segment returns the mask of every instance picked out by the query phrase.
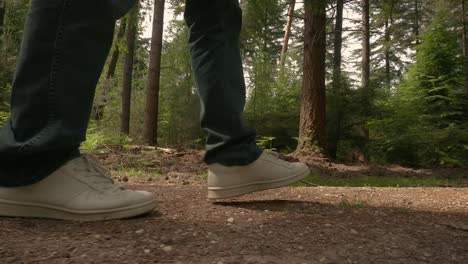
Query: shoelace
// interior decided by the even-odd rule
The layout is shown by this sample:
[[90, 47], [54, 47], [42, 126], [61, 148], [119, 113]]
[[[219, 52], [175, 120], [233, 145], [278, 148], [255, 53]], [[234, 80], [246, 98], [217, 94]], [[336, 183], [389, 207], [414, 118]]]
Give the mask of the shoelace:
[[115, 191], [124, 189], [124, 187], [119, 185], [115, 184], [109, 171], [105, 168], [93, 157], [89, 155], [83, 155], [80, 159], [82, 164], [78, 164], [72, 169], [77, 172], [81, 172], [78, 175], [94, 186], [105, 191]]

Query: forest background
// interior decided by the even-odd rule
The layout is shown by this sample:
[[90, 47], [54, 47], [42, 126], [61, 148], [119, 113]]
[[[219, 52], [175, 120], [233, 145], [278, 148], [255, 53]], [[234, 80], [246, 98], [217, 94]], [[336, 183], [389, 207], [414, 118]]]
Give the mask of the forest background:
[[[244, 118], [247, 125], [258, 128], [258, 145], [285, 153], [293, 152], [298, 156], [318, 156], [345, 163], [362, 162], [389, 163], [415, 167], [462, 167], [468, 164], [468, 55], [465, 0], [304, 0], [242, 0], [243, 18], [241, 45], [248, 95]], [[184, 0], [143, 0], [126, 16], [117, 22], [114, 44], [98, 85], [87, 140], [82, 147], [89, 150], [104, 144], [140, 144], [179, 148], [199, 149], [203, 147], [204, 137], [199, 128], [199, 101], [191, 70], [187, 42], [187, 29], [182, 19]], [[29, 4], [29, 0], [0, 0], [0, 122], [5, 122], [9, 115], [9, 100], [16, 61]]]

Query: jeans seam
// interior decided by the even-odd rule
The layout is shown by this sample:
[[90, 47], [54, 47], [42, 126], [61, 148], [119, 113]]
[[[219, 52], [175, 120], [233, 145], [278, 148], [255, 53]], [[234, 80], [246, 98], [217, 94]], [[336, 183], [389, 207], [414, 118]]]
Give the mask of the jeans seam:
[[41, 143], [42, 140], [45, 135], [48, 134], [52, 127], [53, 122], [57, 119], [56, 111], [57, 109], [56, 81], [57, 72], [59, 71], [62, 60], [64, 32], [65, 30], [65, 17], [68, 7], [70, 6], [71, 0], [63, 0], [63, 1], [59, 18], [58, 23], [57, 31], [54, 42], [54, 51], [51, 66], [49, 78], [48, 92], [47, 107], [47, 123], [44, 129], [43, 129], [36, 135], [32, 138], [26, 142], [20, 147], [20, 151], [26, 151], [31, 147]]

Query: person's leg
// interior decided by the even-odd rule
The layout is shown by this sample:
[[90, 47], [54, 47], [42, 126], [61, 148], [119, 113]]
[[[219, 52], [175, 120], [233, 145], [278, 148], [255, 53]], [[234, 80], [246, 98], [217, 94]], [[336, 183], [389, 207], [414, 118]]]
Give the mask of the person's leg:
[[44, 178], [67, 161], [80, 155], [77, 147], [84, 140], [96, 84], [112, 41], [115, 21], [101, 1], [81, 0], [33, 0], [26, 24], [12, 91], [11, 117], [0, 132], [0, 186], [15, 186], [31, 184]]
[[190, 31], [189, 44], [192, 66], [202, 106], [201, 124], [202, 128], [207, 134], [205, 162], [209, 164], [218, 163], [225, 165], [246, 165], [256, 160], [261, 155], [261, 150], [256, 145], [256, 134], [254, 130], [243, 126], [241, 118], [244, 109], [246, 92], [239, 43], [239, 37], [242, 21], [241, 11], [237, 0], [186, 0], [185, 19]]
[[81, 0], [33, 0], [26, 23], [13, 86], [11, 104], [11, 117], [0, 131], [0, 186], [19, 186], [35, 183], [48, 175], [69, 160], [79, 156], [78, 146], [84, 140], [94, 95], [95, 87], [112, 42], [115, 20], [126, 12], [134, 4], [135, 0], [107, 0], [103, 1]]
[[28, 16], [12, 92], [12, 115], [0, 132], [0, 194], [0, 215], [7, 216], [42, 217], [75, 220], [100, 220], [133, 216], [154, 209], [155, 203], [150, 193], [128, 191], [116, 187], [100, 165], [86, 156], [81, 156], [78, 147], [84, 141], [96, 85], [112, 43], [115, 18], [113, 6], [108, 1], [80, 0], [32, 0], [30, 12]]
[[300, 180], [309, 174], [308, 167], [302, 163], [290, 163], [280, 160], [276, 154], [269, 151], [263, 151], [255, 145], [255, 130], [248, 129], [243, 126], [241, 118], [244, 108], [246, 94], [239, 43], [242, 15], [238, 0], [186, 0], [185, 19], [190, 31], [189, 44], [192, 66], [202, 105], [201, 127], [208, 134], [206, 149], [205, 161], [208, 165], [208, 197], [215, 199], [233, 197], [256, 191], [281, 187]]

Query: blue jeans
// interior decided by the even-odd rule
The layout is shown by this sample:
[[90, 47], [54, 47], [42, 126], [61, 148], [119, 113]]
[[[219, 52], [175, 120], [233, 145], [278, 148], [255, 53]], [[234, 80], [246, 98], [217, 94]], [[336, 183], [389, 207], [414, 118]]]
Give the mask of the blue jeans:
[[[115, 21], [132, 7], [134, 0], [32, 0], [30, 12], [27, 20], [12, 90], [11, 117], [0, 131], [0, 186], [19, 186], [32, 184], [41, 180], [71, 159], [79, 156], [79, 144], [84, 141], [91, 111], [95, 88], [112, 43]], [[245, 102], [245, 86], [239, 48], [239, 35], [241, 24], [241, 12], [237, 0], [187, 0], [185, 18], [190, 29], [189, 44], [194, 75], [202, 103], [201, 125], [207, 136], [205, 162], [229, 165], [246, 165], [257, 159], [261, 152], [255, 143], [255, 131], [243, 127], [241, 117]]]

